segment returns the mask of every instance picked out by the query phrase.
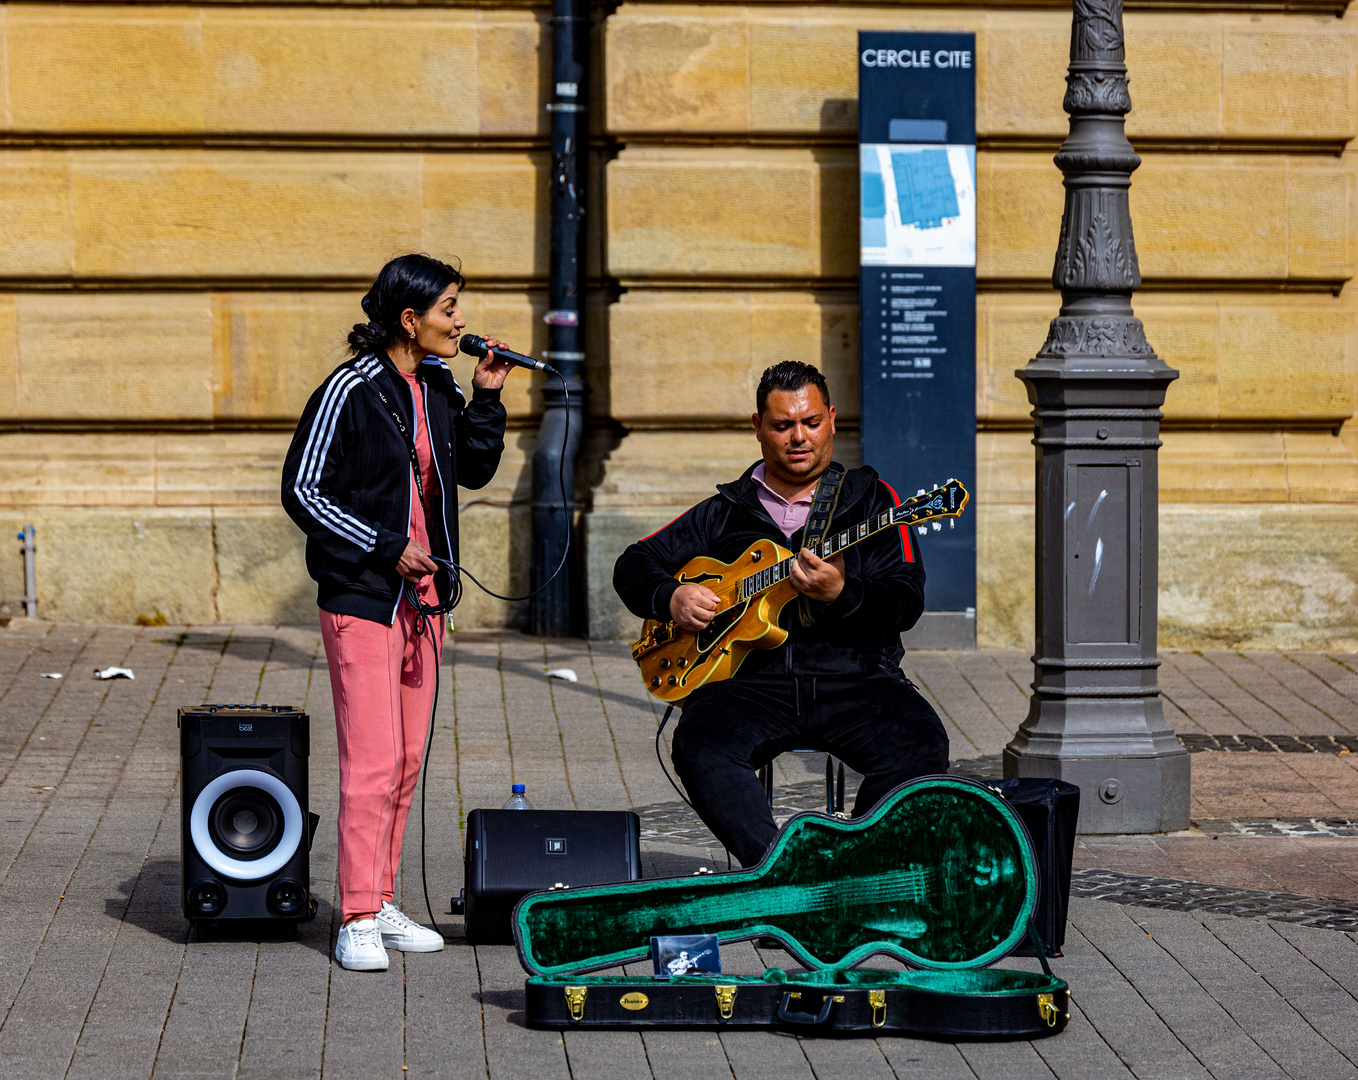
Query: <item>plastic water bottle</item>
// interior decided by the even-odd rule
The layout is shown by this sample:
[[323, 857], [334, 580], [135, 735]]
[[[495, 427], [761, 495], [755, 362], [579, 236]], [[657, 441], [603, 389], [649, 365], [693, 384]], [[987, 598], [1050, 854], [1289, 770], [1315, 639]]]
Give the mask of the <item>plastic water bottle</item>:
[[510, 810], [525, 810], [530, 809], [530, 805], [525, 795], [526, 788], [524, 784], [516, 783], [512, 785], [512, 793], [510, 799], [504, 804], [503, 809]]

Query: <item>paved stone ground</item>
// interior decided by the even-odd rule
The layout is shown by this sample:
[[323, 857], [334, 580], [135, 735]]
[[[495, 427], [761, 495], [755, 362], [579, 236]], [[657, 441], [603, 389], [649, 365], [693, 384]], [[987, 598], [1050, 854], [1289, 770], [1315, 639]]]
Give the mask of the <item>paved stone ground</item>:
[[[328, 959], [335, 931], [335, 748], [329, 687], [316, 631], [243, 627], [200, 629], [67, 626], [16, 621], [0, 632], [0, 964], [0, 1077], [449, 1077], [698, 1078], [895, 1077], [1342, 1077], [1358, 1075], [1358, 935], [1286, 920], [1298, 904], [1358, 914], [1358, 775], [1352, 754], [1207, 750], [1193, 755], [1195, 829], [1171, 837], [1085, 838], [1076, 854], [1080, 875], [1076, 895], [1060, 974], [1073, 985], [1072, 1025], [1061, 1037], [1037, 1042], [955, 1044], [899, 1039], [826, 1040], [765, 1033], [542, 1033], [522, 1026], [522, 972], [511, 947], [471, 948], [455, 939], [442, 954], [399, 956], [384, 975], [344, 973]], [[472, 807], [500, 805], [511, 779], [524, 782], [539, 807], [647, 808], [646, 873], [678, 874], [725, 863], [702, 830], [665, 835], [682, 808], [654, 761], [656, 717], [622, 645], [457, 633], [448, 652], [429, 775], [429, 890], [445, 931], [460, 932], [446, 905], [461, 883], [461, 820]], [[313, 715], [312, 806], [323, 817], [311, 858], [319, 915], [294, 942], [188, 941], [178, 895], [179, 833], [177, 707], [212, 700], [301, 705]], [[1262, 736], [1271, 742], [1358, 734], [1358, 658], [1311, 653], [1167, 652], [1161, 673], [1171, 720], [1183, 734]], [[985, 773], [1026, 711], [1027, 661], [1020, 652], [911, 653], [905, 666], [945, 715], [958, 769]], [[784, 803], [816, 799], [819, 755], [780, 758], [777, 783]], [[418, 819], [408, 835], [402, 903], [421, 914]], [[728, 970], [752, 972], [787, 959], [743, 944], [724, 956]], [[136, 681], [97, 682], [91, 671], [114, 663], [134, 669]], [[571, 666], [580, 682], [547, 681], [546, 669]]]

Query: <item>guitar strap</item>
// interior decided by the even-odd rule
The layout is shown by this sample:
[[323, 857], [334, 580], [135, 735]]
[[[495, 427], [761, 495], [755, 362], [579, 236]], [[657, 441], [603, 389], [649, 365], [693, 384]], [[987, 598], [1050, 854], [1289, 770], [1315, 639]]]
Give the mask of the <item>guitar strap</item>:
[[[832, 462], [820, 479], [813, 495], [811, 510], [803, 530], [802, 541], [797, 550], [805, 547], [813, 549], [824, 541], [829, 533], [846, 470], [839, 462]], [[810, 609], [809, 600], [804, 596], [800, 596], [797, 609], [800, 623], [805, 630], [812, 627], [815, 621]]]

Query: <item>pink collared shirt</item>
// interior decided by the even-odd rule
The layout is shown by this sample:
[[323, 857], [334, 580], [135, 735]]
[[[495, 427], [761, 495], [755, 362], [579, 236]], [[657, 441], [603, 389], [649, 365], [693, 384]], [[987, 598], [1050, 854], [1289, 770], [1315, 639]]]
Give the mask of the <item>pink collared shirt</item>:
[[761, 461], [753, 471], [750, 478], [758, 485], [757, 494], [764, 509], [783, 532], [788, 539], [806, 524], [813, 501], [811, 494], [794, 502], [789, 502], [771, 488], [765, 481], [765, 465]]

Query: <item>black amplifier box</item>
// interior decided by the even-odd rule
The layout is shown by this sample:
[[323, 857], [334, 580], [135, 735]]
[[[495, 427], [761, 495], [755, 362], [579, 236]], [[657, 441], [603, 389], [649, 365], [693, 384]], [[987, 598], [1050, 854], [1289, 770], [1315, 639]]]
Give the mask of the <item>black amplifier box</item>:
[[567, 888], [640, 879], [639, 817], [632, 811], [589, 811], [473, 809], [467, 821], [464, 895], [452, 901], [452, 911], [464, 913], [466, 938], [473, 944], [513, 943], [510, 915], [522, 896], [561, 885]]

